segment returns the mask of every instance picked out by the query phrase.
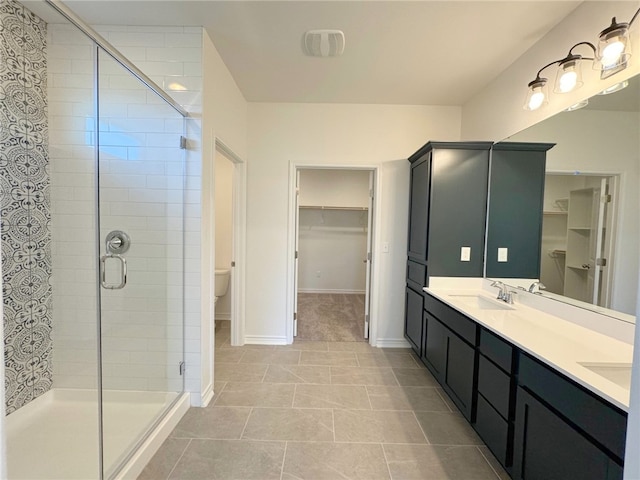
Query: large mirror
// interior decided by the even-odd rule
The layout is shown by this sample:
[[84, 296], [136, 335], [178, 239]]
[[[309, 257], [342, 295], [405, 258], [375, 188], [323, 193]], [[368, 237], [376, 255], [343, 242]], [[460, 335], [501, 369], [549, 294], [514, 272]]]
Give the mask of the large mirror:
[[634, 321], [638, 283], [640, 232], [639, 218], [640, 182], [640, 76], [628, 80], [628, 86], [618, 92], [591, 97], [586, 107], [577, 110], [562, 112], [507, 139], [511, 142], [543, 142], [556, 144], [547, 154], [542, 236], [540, 280], [547, 288], [539, 293], [551, 298], [593, 310], [630, 322]]

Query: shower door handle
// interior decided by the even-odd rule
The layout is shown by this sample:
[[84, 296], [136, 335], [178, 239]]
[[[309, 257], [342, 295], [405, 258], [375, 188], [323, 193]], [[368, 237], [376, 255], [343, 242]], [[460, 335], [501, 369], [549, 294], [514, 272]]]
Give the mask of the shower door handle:
[[[111, 253], [108, 253], [100, 257], [100, 276], [101, 286], [106, 289], [113, 290], [121, 289], [125, 287], [127, 280], [127, 263], [125, 258], [120, 255]], [[120, 273], [121, 271], [121, 278], [119, 284], [108, 284], [106, 280], [106, 263], [107, 259], [114, 259], [120, 262], [121, 266]]]

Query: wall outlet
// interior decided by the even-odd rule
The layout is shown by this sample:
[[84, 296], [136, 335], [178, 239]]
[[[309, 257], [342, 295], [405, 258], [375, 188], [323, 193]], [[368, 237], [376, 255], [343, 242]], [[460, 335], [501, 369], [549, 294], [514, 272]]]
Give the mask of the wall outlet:
[[461, 247], [460, 260], [465, 262], [469, 262], [471, 257], [471, 247]]
[[317, 271], [316, 272], [316, 277], [319, 278], [321, 277], [321, 271], [319, 270]]
[[508, 248], [504, 247], [500, 247], [499, 249], [498, 247], [498, 252], [497, 261], [500, 262], [507, 262], [508, 260]]

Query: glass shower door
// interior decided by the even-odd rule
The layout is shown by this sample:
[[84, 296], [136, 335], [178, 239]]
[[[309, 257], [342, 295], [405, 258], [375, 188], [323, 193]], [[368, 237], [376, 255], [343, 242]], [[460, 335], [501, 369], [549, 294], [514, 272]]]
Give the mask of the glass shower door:
[[98, 48], [98, 68], [99, 170], [98, 175], [100, 262], [100, 284], [102, 415], [104, 477], [111, 477], [183, 390], [183, 172], [184, 154], [180, 147], [184, 118], [105, 52]]

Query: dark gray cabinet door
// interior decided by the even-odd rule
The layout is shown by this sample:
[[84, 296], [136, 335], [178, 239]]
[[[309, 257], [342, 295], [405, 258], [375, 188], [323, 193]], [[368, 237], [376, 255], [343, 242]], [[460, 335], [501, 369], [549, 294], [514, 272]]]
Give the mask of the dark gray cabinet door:
[[[490, 180], [490, 192], [487, 228], [487, 249], [486, 272], [487, 277], [508, 278], [539, 278], [545, 174], [546, 152], [553, 144], [505, 142], [494, 145], [492, 152]], [[498, 248], [507, 248], [507, 261], [498, 262]]]
[[448, 338], [447, 360], [446, 385], [448, 386], [453, 399], [465, 417], [470, 420], [472, 416], [472, 408], [474, 381], [475, 349], [462, 340], [453, 333], [449, 333]]
[[469, 345], [443, 324], [429, 313], [425, 311], [425, 330], [424, 353], [423, 360], [434, 376], [442, 385], [467, 419], [471, 419], [473, 398], [475, 359], [475, 348]]
[[444, 383], [446, 371], [447, 353], [447, 328], [427, 312], [425, 312], [426, 324], [425, 339], [424, 356], [426, 364], [439, 382]]
[[512, 475], [515, 480], [565, 480], [569, 479], [592, 480], [612, 480], [621, 477], [622, 469], [617, 465], [603, 452], [547, 407], [523, 389], [518, 388], [515, 431], [514, 461]]
[[[484, 240], [489, 155], [487, 150], [455, 149], [437, 149], [432, 152], [431, 185], [429, 212], [429, 242], [427, 258], [430, 276], [483, 276], [483, 266]], [[461, 261], [461, 247], [469, 247], [471, 252], [469, 261]]]
[[405, 318], [405, 337], [410, 343], [413, 349], [419, 357], [422, 353], [421, 349], [422, 343], [423, 306], [423, 295], [415, 291], [407, 286], [406, 291]]
[[411, 259], [426, 262], [427, 258], [428, 213], [429, 197], [430, 173], [430, 160], [431, 153], [427, 153], [422, 158], [411, 164], [410, 189], [410, 205], [408, 245], [408, 257]]

